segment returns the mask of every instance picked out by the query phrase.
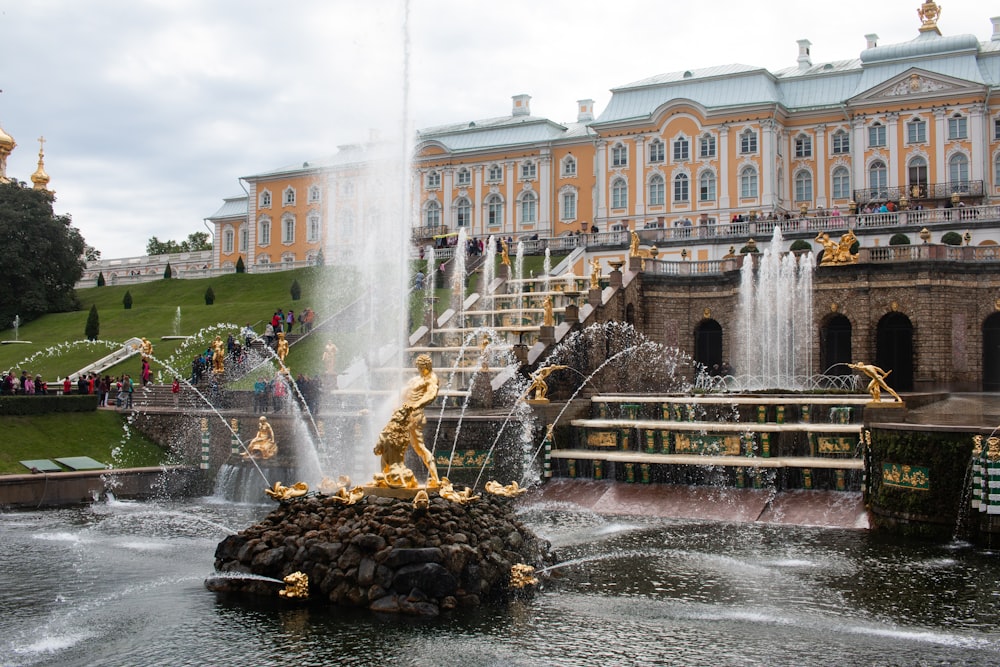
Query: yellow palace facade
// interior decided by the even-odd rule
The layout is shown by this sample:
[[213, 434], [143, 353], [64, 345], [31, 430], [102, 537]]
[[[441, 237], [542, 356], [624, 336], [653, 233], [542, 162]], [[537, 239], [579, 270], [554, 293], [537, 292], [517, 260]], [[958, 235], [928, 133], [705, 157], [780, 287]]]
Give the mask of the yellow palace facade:
[[[912, 41], [880, 46], [877, 35], [866, 35], [867, 47], [855, 59], [814, 64], [809, 40], [798, 40], [795, 64], [777, 72], [745, 65], [726, 65], [665, 74], [617, 87], [604, 111], [596, 116], [592, 99], [578, 101], [575, 122], [561, 123], [531, 115], [529, 95], [514, 95], [510, 115], [427, 128], [418, 132], [411, 165], [414, 243], [423, 244], [464, 227], [471, 236], [549, 237], [624, 229], [696, 227], [758, 217], [839, 214], [884, 205], [933, 208], [994, 202], [1000, 195], [1000, 19], [992, 18], [993, 34], [984, 42], [972, 35], [943, 35], [936, 22], [941, 12], [932, 1], [922, 4]], [[375, 195], [359, 176], [368, 157], [342, 150], [333, 160], [243, 178], [248, 196], [229, 200], [214, 216], [218, 267], [232, 266], [242, 254], [248, 267], [279, 263], [304, 263], [342, 250], [363, 232]]]

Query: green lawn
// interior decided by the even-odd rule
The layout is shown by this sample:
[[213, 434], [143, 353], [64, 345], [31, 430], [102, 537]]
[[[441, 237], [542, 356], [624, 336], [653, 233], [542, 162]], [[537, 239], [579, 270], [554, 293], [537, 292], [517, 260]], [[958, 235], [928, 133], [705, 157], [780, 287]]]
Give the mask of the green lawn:
[[52, 459], [71, 456], [88, 456], [102, 463], [111, 464], [116, 468], [154, 466], [171, 462], [166, 452], [133, 429], [124, 429], [125, 421], [123, 414], [105, 410], [91, 412], [67, 413], [33, 416], [3, 416], [4, 441], [0, 448], [0, 474], [21, 474], [29, 472], [19, 461], [34, 459]]

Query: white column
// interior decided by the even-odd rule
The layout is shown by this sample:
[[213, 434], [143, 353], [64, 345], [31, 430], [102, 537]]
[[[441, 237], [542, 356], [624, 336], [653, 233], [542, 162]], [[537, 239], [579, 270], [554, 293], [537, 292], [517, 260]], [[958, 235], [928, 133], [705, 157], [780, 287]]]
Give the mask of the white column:
[[826, 170], [826, 147], [825, 142], [827, 126], [823, 124], [816, 127], [815, 142], [816, 167], [815, 176], [815, 192], [816, 206], [827, 207], [827, 193], [826, 189], [828, 177]]
[[513, 234], [516, 229], [516, 219], [515, 215], [516, 201], [516, 164], [512, 161], [507, 161], [504, 165], [506, 189], [505, 199], [506, 203], [504, 210], [504, 219], [502, 228], [505, 234]]
[[608, 176], [609, 172], [607, 149], [607, 143], [600, 139], [597, 144], [596, 161], [597, 159], [596, 188], [596, 219], [591, 221], [592, 226], [599, 220], [606, 219], [608, 214], [607, 197]]
[[[729, 142], [730, 134], [728, 125], [722, 125], [720, 128], [717, 148], [719, 157], [719, 169], [717, 181], [719, 189], [719, 205], [720, 209], [728, 209], [730, 206], [730, 196], [729, 187], [731, 176], [729, 172], [729, 155], [730, 149]], [[720, 218], [719, 222], [723, 222]]]
[[887, 186], [890, 188], [895, 187], [900, 187], [906, 185], [906, 173], [901, 178], [898, 172], [899, 158], [901, 148], [898, 133], [898, 127], [899, 113], [891, 113], [887, 115], [887, 135], [886, 148], [889, 158]]
[[936, 129], [934, 146], [935, 164], [933, 182], [942, 183], [948, 181], [947, 162], [947, 157], [945, 151], [945, 141], [947, 134], [947, 124], [946, 120], [947, 114], [945, 109], [940, 108], [933, 110], [935, 129]]
[[635, 173], [635, 204], [633, 209], [635, 216], [642, 216], [645, 212], [645, 190], [644, 186], [645, 182], [645, 166], [646, 164], [644, 147], [645, 143], [645, 137], [640, 136], [635, 138], [635, 151], [636, 155], [635, 162], [636, 166]]
[[485, 212], [483, 209], [483, 201], [484, 197], [483, 186], [483, 179], [484, 167], [481, 165], [477, 165], [470, 168], [471, 172], [473, 190], [472, 193], [472, 216], [471, 227], [480, 235], [484, 235], [487, 233], [485, 217]]
[[457, 222], [453, 204], [454, 194], [453, 196], [454, 168], [452, 167], [442, 168], [442, 225], [446, 226], [449, 231], [457, 231]]
[[553, 163], [550, 149], [545, 148], [541, 151], [538, 163], [538, 176], [539, 182], [538, 193], [538, 222], [535, 226], [540, 238], [554, 235], [553, 220], [558, 217], [554, 213], [554, 198], [552, 190], [552, 175]]
[[[862, 117], [856, 117], [851, 120], [851, 142], [850, 147], [852, 166], [852, 189], [863, 189], [867, 187], [865, 176], [865, 119]], [[853, 190], [851, 196], [853, 201]]]
[[761, 198], [761, 211], [772, 209], [775, 205], [775, 165], [776, 137], [774, 120], [766, 119], [761, 124], [761, 183], [762, 187]]
[[[985, 116], [985, 104], [975, 104], [971, 111], [969, 121], [969, 135], [971, 146], [970, 169], [969, 180], [986, 180], [985, 175], [989, 173], [989, 153], [987, 149], [987, 130]], [[992, 188], [986, 188], [984, 182], [984, 192], [991, 193]]]

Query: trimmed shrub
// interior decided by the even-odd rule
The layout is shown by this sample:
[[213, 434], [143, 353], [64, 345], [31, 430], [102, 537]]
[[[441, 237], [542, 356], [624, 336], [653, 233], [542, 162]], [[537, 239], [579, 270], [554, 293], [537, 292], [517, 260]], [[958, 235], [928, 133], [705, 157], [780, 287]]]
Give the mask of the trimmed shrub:
[[740, 250], [740, 254], [753, 253], [759, 253], [760, 251], [756, 246], [744, 245]]
[[215, 298], [214, 291], [210, 285], [206, 290], [204, 297], [206, 305], [213, 305]]
[[123, 305], [125, 310], [131, 309], [133, 304], [133, 299], [131, 295], [130, 291], [127, 290], [123, 298]]
[[106, 282], [102, 272], [99, 272], [96, 285], [98, 287], [102, 287], [106, 286]]
[[293, 301], [299, 300], [301, 296], [301, 289], [299, 284], [297, 280], [293, 280], [290, 290], [291, 297]]
[[895, 245], [909, 245], [910, 241], [907, 235], [902, 233], [896, 233], [890, 238], [889, 243], [890, 246]]
[[163, 276], [164, 279], [171, 279], [172, 277], [172, 271], [169, 261], [166, 265]]
[[95, 303], [91, 308], [89, 313], [85, 327], [85, 335], [86, 339], [93, 341], [98, 339], [99, 335], [99, 314]]
[[61, 396], [57, 395], [33, 396], [6, 396], [0, 397], [0, 415], [11, 416], [22, 416], [52, 413], [81, 412], [92, 412], [97, 410], [99, 398], [97, 394]]
[[941, 243], [950, 245], [955, 246], [961, 246], [962, 242], [963, 242], [962, 235], [957, 232], [953, 231], [949, 231], [941, 237]]
[[797, 239], [791, 244], [790, 249], [792, 252], [807, 251], [812, 251], [812, 246], [810, 242], [803, 239]]
[[236, 273], [240, 273], [241, 274], [246, 272], [246, 267], [242, 255], [238, 257], [237, 262], [235, 266]]

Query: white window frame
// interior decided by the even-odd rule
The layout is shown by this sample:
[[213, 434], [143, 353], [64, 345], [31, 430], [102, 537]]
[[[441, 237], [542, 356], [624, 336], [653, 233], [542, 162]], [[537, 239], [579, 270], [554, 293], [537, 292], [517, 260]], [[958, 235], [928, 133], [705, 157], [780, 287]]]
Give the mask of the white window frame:
[[679, 173], [673, 177], [673, 190], [672, 201], [676, 203], [685, 203], [690, 201], [690, 177], [685, 173]]
[[468, 198], [462, 197], [457, 200], [455, 204], [455, 221], [456, 227], [471, 227], [472, 221], [472, 206], [471, 202]]
[[686, 136], [681, 136], [674, 140], [672, 146], [672, 162], [677, 163], [682, 162], [686, 162], [690, 160], [690, 141]]
[[715, 136], [708, 134], [703, 134], [699, 140], [699, 157], [705, 159], [715, 158], [717, 151], [717, 144]]
[[296, 192], [294, 187], [288, 186], [283, 190], [282, 197], [282, 206], [294, 206], [296, 203]]
[[577, 174], [577, 161], [575, 157], [571, 155], [567, 155], [563, 160], [561, 174], [564, 177], [575, 177]]
[[501, 183], [503, 179], [503, 170], [501, 166], [497, 164], [491, 164], [487, 170], [487, 183]]
[[560, 219], [564, 221], [572, 221], [576, 219], [577, 215], [577, 192], [570, 190], [562, 193], [560, 197], [560, 206], [561, 208]]
[[699, 202], [714, 202], [717, 198], [717, 179], [714, 171], [707, 169], [699, 175]]
[[223, 230], [222, 254], [228, 255], [234, 253], [235, 239], [235, 233], [232, 227], [227, 225]]
[[265, 189], [260, 193], [259, 200], [259, 208], [271, 208], [272, 204], [272, 195], [270, 191]]
[[749, 165], [742, 168], [739, 173], [740, 187], [740, 195], [741, 199], [754, 199], [758, 197], [759, 187], [757, 168]]
[[811, 202], [813, 199], [813, 183], [812, 174], [806, 169], [799, 169], [794, 176], [794, 201], [799, 202]]
[[628, 183], [624, 178], [618, 177], [613, 180], [611, 185], [612, 199], [612, 209], [627, 209], [628, 205]]
[[311, 185], [308, 191], [308, 199], [309, 203], [317, 203], [321, 201], [321, 188], [317, 185]]
[[614, 145], [611, 152], [612, 162], [612, 167], [628, 167], [628, 149], [624, 144], [619, 142]]
[[537, 175], [537, 167], [534, 161], [528, 160], [521, 164], [520, 174], [522, 181], [527, 181], [534, 180]]
[[435, 200], [431, 200], [426, 203], [424, 211], [424, 226], [429, 228], [438, 227], [441, 225], [441, 204]]
[[876, 122], [868, 127], [868, 148], [886, 147], [887, 133], [886, 126], [879, 122]]
[[307, 242], [312, 243], [320, 242], [322, 225], [320, 216], [315, 213], [308, 215], [307, 222]]
[[831, 174], [831, 191], [833, 199], [850, 199], [851, 195], [850, 170], [846, 167], [841, 165], [834, 168]]
[[960, 140], [968, 138], [968, 123], [966, 117], [957, 113], [948, 119], [948, 140]]
[[796, 159], [812, 158], [812, 139], [808, 135], [800, 134], [794, 139], [794, 155]]
[[425, 185], [426, 189], [439, 189], [441, 186], [441, 176], [440, 172], [436, 170], [432, 170], [426, 174], [425, 181]]
[[471, 173], [469, 169], [463, 167], [457, 171], [456, 182], [458, 186], [467, 186], [471, 185]]
[[267, 217], [258, 220], [258, 245], [264, 247], [270, 246], [271, 241], [271, 219]]
[[665, 161], [665, 146], [663, 141], [658, 138], [654, 138], [649, 144], [649, 163], [661, 163]]
[[650, 206], [665, 206], [665, 182], [662, 174], [654, 174], [650, 176], [647, 186], [647, 204]]
[[837, 155], [850, 154], [850, 134], [846, 131], [841, 129], [834, 132], [831, 138], [831, 142], [832, 154]]
[[486, 210], [486, 222], [489, 227], [497, 227], [503, 225], [503, 200], [501, 196], [495, 193], [488, 196], [484, 202]]
[[758, 151], [758, 139], [757, 132], [749, 128], [740, 133], [740, 154], [756, 154]]
[[906, 144], [921, 144], [927, 142], [927, 121], [921, 118], [914, 118], [906, 123]]
[[525, 225], [534, 225], [537, 221], [538, 199], [533, 191], [524, 191], [521, 196], [519, 202], [520, 224]]
[[282, 218], [281, 224], [282, 230], [282, 245], [288, 245], [295, 243], [295, 233], [296, 221], [294, 216], [287, 215]]

